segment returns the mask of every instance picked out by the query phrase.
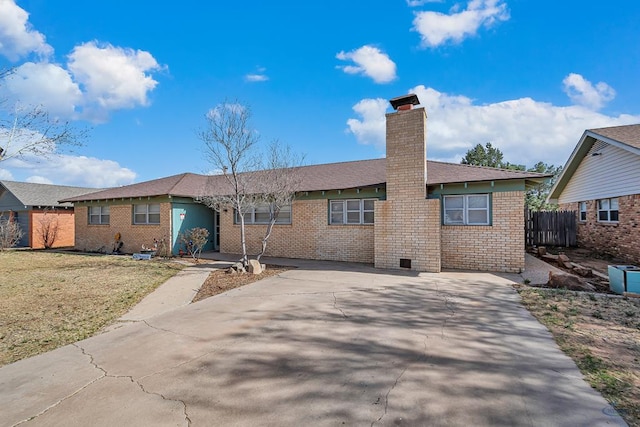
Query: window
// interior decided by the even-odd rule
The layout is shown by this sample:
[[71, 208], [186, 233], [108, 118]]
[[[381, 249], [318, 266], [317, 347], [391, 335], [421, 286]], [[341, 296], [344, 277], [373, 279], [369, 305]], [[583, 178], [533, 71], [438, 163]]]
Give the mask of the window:
[[134, 224], [160, 224], [160, 204], [142, 204], [138, 205], [134, 205], [133, 214]]
[[587, 203], [583, 201], [584, 202], [579, 202], [579, 220], [584, 222], [587, 218]]
[[350, 199], [346, 200], [330, 200], [330, 224], [374, 224], [374, 213], [375, 199]]
[[476, 195], [467, 195], [443, 196], [444, 224], [447, 225], [489, 225], [489, 194], [478, 194]]
[[[270, 210], [269, 205], [265, 204], [264, 205], [260, 205], [246, 212], [244, 216], [245, 224], [268, 224], [270, 219]], [[291, 206], [285, 206], [281, 208], [275, 223], [276, 224], [291, 224]], [[240, 223], [240, 219], [237, 211], [235, 211], [234, 220], [235, 225]]]
[[598, 221], [603, 222], [617, 222], [619, 217], [618, 214], [618, 198], [611, 198], [609, 199], [604, 199], [598, 200]]
[[88, 210], [89, 220], [89, 224], [94, 225], [109, 224], [110, 218], [110, 210], [109, 206], [90, 206]]

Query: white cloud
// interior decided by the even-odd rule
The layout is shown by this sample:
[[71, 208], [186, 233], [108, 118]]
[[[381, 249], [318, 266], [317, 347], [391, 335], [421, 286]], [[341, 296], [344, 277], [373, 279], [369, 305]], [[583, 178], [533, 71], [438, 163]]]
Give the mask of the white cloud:
[[353, 106], [353, 110], [363, 119], [350, 119], [347, 121], [348, 131], [354, 134], [359, 142], [363, 144], [372, 144], [379, 148], [384, 148], [385, 140], [385, 113], [388, 105], [388, 101], [381, 98], [375, 99], [364, 99]]
[[12, 61], [17, 61], [18, 59], [31, 53], [35, 53], [43, 57], [47, 57], [52, 54], [53, 50], [51, 46], [46, 43], [44, 35], [32, 28], [28, 21], [29, 14], [23, 9], [16, 5], [15, 0], [0, 0], [0, 53]]
[[579, 74], [571, 73], [563, 79], [564, 90], [574, 103], [596, 110], [600, 109], [609, 101], [615, 98], [616, 93], [614, 89], [604, 82], [598, 82], [595, 86], [589, 81]]
[[353, 61], [356, 65], [338, 66], [345, 72], [351, 74], [363, 74], [371, 78], [377, 83], [388, 83], [396, 78], [396, 65], [389, 57], [386, 53], [384, 53], [374, 46], [366, 45], [349, 52], [340, 51], [336, 56], [337, 59], [348, 61]]
[[14, 180], [14, 178], [12, 174], [9, 170], [0, 168], [0, 180]]
[[418, 7], [428, 3], [439, 3], [443, 1], [444, 0], [406, 0], [407, 5], [410, 7]]
[[54, 184], [52, 181], [44, 177], [35, 175], [31, 176], [26, 179], [26, 182], [32, 183], [43, 184]]
[[466, 38], [475, 35], [481, 26], [490, 27], [499, 21], [505, 21], [510, 18], [506, 3], [501, 0], [472, 0], [467, 5], [466, 10], [458, 11], [457, 5], [447, 14], [431, 11], [416, 12], [412, 29], [421, 35], [422, 45], [428, 47], [436, 47], [448, 42], [459, 43]]
[[42, 105], [52, 116], [59, 116], [67, 118], [72, 118], [76, 115], [77, 109], [84, 102], [82, 93], [67, 71], [58, 65], [43, 62], [39, 63], [27, 62], [16, 68], [14, 73], [7, 77], [0, 89], [6, 97], [23, 105], [34, 106]]
[[[428, 159], [447, 161], [462, 158], [467, 150], [478, 144], [490, 142], [502, 151], [506, 161], [531, 166], [538, 161], [560, 165], [564, 164], [585, 129], [613, 126], [640, 122], [640, 115], [622, 114], [618, 116], [609, 116], [578, 105], [561, 107], [527, 98], [523, 98], [477, 106], [470, 98], [459, 95], [450, 95], [422, 85], [413, 88], [408, 92], [417, 94], [428, 115], [427, 126]], [[386, 101], [379, 99], [364, 99], [353, 108], [363, 119], [348, 119], [348, 131], [352, 132], [360, 143], [373, 145], [384, 151]]]
[[245, 76], [245, 80], [249, 82], [261, 82], [269, 80], [268, 76], [264, 74], [248, 74]]
[[36, 161], [32, 159], [10, 159], [3, 163], [13, 171], [13, 175], [19, 176], [19, 180], [29, 182], [53, 183], [60, 185], [82, 186], [100, 188], [119, 186], [133, 183], [136, 177], [136, 173], [129, 169], [121, 166], [115, 161], [83, 156], [63, 155], [58, 155]]
[[96, 42], [89, 42], [75, 47], [69, 56], [68, 68], [75, 79], [80, 85], [85, 95], [85, 104], [91, 109], [97, 106], [98, 110], [106, 111], [115, 109], [132, 108], [138, 105], [148, 106], [147, 94], [156, 87], [157, 83], [147, 72], [157, 71], [162, 68], [149, 52], [127, 48], [116, 47], [109, 44], [98, 46]]

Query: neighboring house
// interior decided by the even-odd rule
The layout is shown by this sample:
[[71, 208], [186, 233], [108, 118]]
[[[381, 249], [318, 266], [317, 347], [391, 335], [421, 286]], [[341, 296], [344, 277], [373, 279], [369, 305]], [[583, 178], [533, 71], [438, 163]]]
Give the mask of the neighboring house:
[[53, 247], [69, 247], [74, 246], [74, 209], [71, 203], [60, 203], [59, 200], [97, 191], [99, 189], [18, 182], [2, 180], [0, 184], [0, 216], [11, 219], [17, 222], [23, 233], [22, 237], [17, 246], [19, 247], [44, 248], [43, 230], [52, 233], [55, 229], [57, 233], [53, 242]]
[[[392, 99], [392, 104], [398, 111], [387, 115], [387, 158], [308, 166], [297, 169], [301, 178], [296, 198], [290, 209], [282, 212], [268, 243], [267, 256], [374, 263], [376, 267], [438, 272], [444, 268], [516, 272], [524, 270], [524, 197], [527, 189], [545, 180], [548, 176], [535, 173], [426, 161], [426, 115], [424, 109], [412, 109], [418, 98], [414, 95]], [[179, 233], [195, 226], [209, 228], [212, 238], [208, 248], [227, 253], [240, 253], [239, 227], [232, 209], [214, 212], [194, 200], [205, 194], [225, 194], [226, 179], [223, 175], [207, 176], [187, 173], [68, 199], [76, 208], [76, 247], [88, 251], [108, 246], [116, 232], [121, 234], [125, 251], [131, 252], [160, 238], [169, 240], [174, 254], [180, 250]], [[246, 217], [247, 244], [250, 255], [259, 252], [261, 238], [265, 231], [264, 216], [259, 209]]]
[[640, 264], [640, 124], [586, 130], [569, 158], [562, 172], [550, 193], [549, 200], [559, 204], [561, 209], [576, 211], [578, 222], [577, 238], [578, 246], [592, 249], [624, 259], [631, 263]]

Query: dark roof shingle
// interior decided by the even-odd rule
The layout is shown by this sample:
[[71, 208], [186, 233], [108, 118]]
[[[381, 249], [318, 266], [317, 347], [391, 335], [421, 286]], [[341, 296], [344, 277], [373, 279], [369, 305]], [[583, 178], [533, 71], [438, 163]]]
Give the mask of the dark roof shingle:
[[101, 189], [81, 187], [64, 186], [44, 184], [10, 181], [1, 180], [0, 185], [4, 187], [10, 192], [25, 206], [41, 206], [45, 207], [72, 206], [68, 203], [59, 203], [60, 200], [79, 196], [94, 192]]
[[[111, 189], [67, 199], [67, 201], [105, 200], [110, 199], [167, 195], [187, 197], [197, 197], [206, 194], [221, 194], [228, 193], [229, 185], [224, 175], [214, 175], [210, 176], [187, 173]], [[369, 186], [384, 185], [386, 181], [386, 158], [305, 166], [299, 168], [301, 181], [297, 191], [315, 191], [360, 188]], [[517, 179], [542, 179], [548, 175], [527, 172], [431, 161], [427, 161], [427, 185], [449, 183]]]
[[612, 139], [636, 148], [640, 149], [640, 124], [634, 124], [632, 125], [627, 125], [593, 129], [589, 129], [590, 132], [600, 135], [606, 138]]

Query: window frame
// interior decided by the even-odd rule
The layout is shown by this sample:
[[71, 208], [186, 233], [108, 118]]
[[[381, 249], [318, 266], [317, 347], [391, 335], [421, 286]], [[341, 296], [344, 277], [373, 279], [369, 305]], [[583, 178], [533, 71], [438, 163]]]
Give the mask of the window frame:
[[[88, 211], [88, 225], [110, 225], [110, 206], [88, 206], [87, 213]], [[93, 222], [91, 217], [98, 217], [98, 222]], [[91, 212], [94, 209], [99, 209], [99, 213], [95, 214]]]
[[587, 201], [583, 201], [578, 203], [578, 208], [579, 206], [578, 213], [578, 220], [581, 222], [586, 222], [587, 218]]
[[[261, 221], [263, 220], [256, 221], [256, 210], [258, 210], [258, 214], [265, 213], [259, 211], [269, 207], [265, 204], [253, 208], [249, 211], [245, 213], [245, 219], [244, 221], [245, 225], [265, 225], [269, 224], [269, 220]], [[274, 225], [292, 225], [292, 205], [288, 205], [282, 207]], [[240, 224], [238, 211], [234, 208], [234, 225], [238, 225]], [[288, 212], [288, 218], [281, 216], [283, 212]]]
[[[333, 199], [329, 200], [329, 225], [374, 225], [375, 221], [375, 204], [376, 198], [367, 198], [357, 199], [352, 198], [348, 199]], [[341, 221], [334, 221], [334, 217], [337, 218], [341, 214]], [[357, 222], [353, 219], [356, 212], [358, 216]], [[374, 202], [372, 207], [367, 206], [368, 202]], [[353, 205], [357, 202], [357, 210]], [[340, 207], [340, 209], [334, 209], [334, 207]], [[350, 218], [350, 213], [352, 214]]]
[[[442, 195], [442, 224], [448, 226], [491, 226], [491, 210], [492, 212], [491, 198], [489, 193], [476, 193], [472, 194], [460, 194]], [[469, 212], [486, 212], [486, 222], [469, 222]], [[471, 207], [469, 201], [471, 197], [479, 197], [482, 196], [486, 201], [486, 207]], [[462, 215], [461, 220], [454, 221], [448, 220], [447, 212], [461, 212]], [[455, 199], [462, 200], [462, 206], [453, 206], [449, 208], [447, 206], [447, 199], [452, 201]]]
[[[161, 203], [150, 203], [148, 204], [134, 204], [132, 208], [132, 219], [133, 225], [157, 225], [161, 224]], [[151, 221], [151, 216], [156, 216], [156, 214], [158, 219], [156, 223]], [[144, 215], [144, 220], [139, 222], [137, 216]], [[145, 207], [144, 212], [138, 212], [136, 208]], [[157, 212], [153, 211], [152, 212], [150, 208], [153, 206], [157, 206]]]
[[[619, 223], [619, 201], [617, 197], [612, 198], [598, 199], [596, 203], [597, 203], [597, 216], [598, 222], [603, 223]], [[606, 212], [606, 219], [602, 219], [602, 214]], [[603, 208], [604, 202], [606, 202], [606, 208]], [[615, 209], [612, 208], [615, 203]]]

